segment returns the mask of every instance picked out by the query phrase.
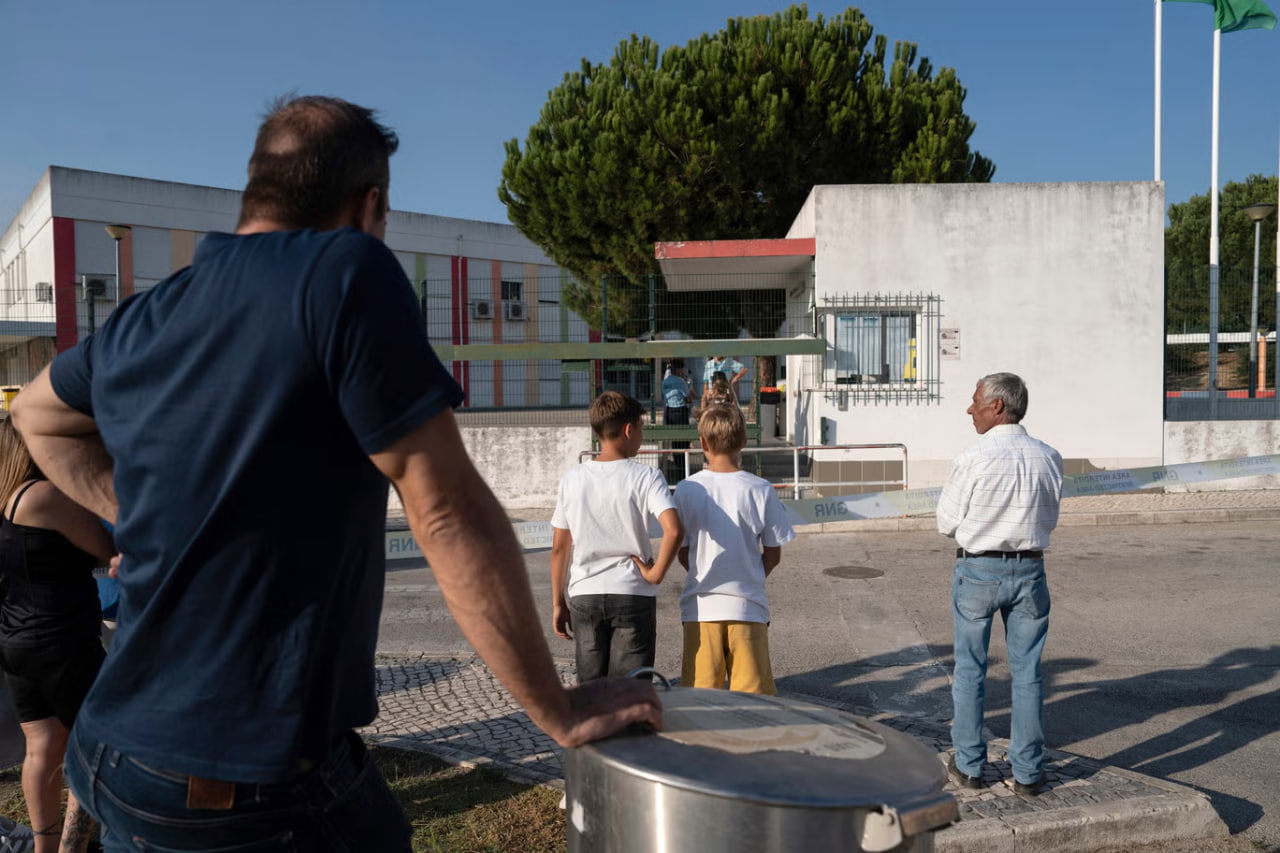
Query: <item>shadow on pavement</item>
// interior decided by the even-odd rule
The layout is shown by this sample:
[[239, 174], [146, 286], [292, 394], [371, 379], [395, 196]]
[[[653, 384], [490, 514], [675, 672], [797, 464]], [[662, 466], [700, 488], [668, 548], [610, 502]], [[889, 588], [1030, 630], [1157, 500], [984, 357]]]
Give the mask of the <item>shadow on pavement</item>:
[[433, 659], [414, 662], [398, 658], [393, 661], [377, 661], [375, 670], [377, 687], [377, 696], [381, 697], [390, 694], [418, 688], [424, 685], [440, 680], [447, 680], [465, 666], [466, 662], [449, 659]]
[[[1280, 646], [1235, 649], [1200, 667], [1166, 669], [1125, 678], [1073, 683], [1063, 689], [1065, 694], [1046, 703], [1044, 714], [1049, 744], [1084, 741], [1118, 729], [1146, 723], [1163, 714], [1185, 708], [1223, 703], [1235, 693], [1256, 687], [1273, 677], [1280, 662]], [[1244, 698], [1099, 759], [1102, 763], [1160, 778], [1171, 778], [1224, 758], [1255, 741], [1274, 734], [1280, 699], [1280, 691], [1271, 691]], [[1233, 833], [1250, 827], [1264, 815], [1257, 803], [1201, 786], [1191, 785], [1206, 794]], [[1007, 685], [1002, 713], [992, 714], [989, 701], [987, 723], [998, 736], [1008, 737]], [[1057, 670], [1057, 662], [1046, 662], [1046, 672]]]
[[[908, 650], [855, 659], [819, 669], [778, 678], [779, 690], [808, 694], [845, 702], [868, 710], [891, 711], [940, 720], [949, 720], [951, 715], [950, 677], [953, 665], [952, 645], [929, 645], [927, 656]], [[1010, 700], [1010, 686], [1002, 648], [993, 643], [990, 655], [986, 697], [987, 723], [999, 737], [1008, 737], [1007, 712]], [[1069, 658], [1045, 662], [1048, 695], [1052, 695], [1054, 676], [1073, 670], [1089, 668], [1097, 663], [1093, 658]]]

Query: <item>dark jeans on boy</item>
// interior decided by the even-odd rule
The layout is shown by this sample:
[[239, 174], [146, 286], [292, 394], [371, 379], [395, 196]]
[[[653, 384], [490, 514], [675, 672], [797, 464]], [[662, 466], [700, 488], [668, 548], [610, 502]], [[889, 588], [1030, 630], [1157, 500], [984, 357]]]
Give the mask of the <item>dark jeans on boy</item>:
[[[83, 807], [103, 825], [103, 847], [109, 853], [128, 851], [307, 851], [317, 853], [409, 853], [411, 829], [406, 816], [369, 757], [359, 736], [351, 732], [339, 738], [327, 759], [295, 780], [276, 784], [225, 783], [197, 779], [142, 762], [77, 730], [73, 730], [66, 757], [66, 778]], [[193, 790], [221, 793], [221, 802], [191, 802]]]
[[607, 676], [623, 677], [635, 668], [654, 666], [656, 645], [656, 596], [616, 594], [594, 594], [569, 597], [578, 679], [579, 684]]

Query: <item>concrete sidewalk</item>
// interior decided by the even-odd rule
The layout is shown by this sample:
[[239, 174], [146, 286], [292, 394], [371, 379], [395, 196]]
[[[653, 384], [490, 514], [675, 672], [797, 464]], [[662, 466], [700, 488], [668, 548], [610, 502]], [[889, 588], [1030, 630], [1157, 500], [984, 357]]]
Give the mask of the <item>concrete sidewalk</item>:
[[[1206, 795], [1189, 787], [1104, 765], [1080, 756], [1048, 749], [1047, 784], [1037, 798], [1015, 795], [1003, 740], [991, 739], [985, 789], [973, 791], [946, 784], [960, 804], [961, 821], [935, 835], [936, 850], [990, 853], [1034, 850], [1091, 851], [1110, 846], [1126, 847], [1166, 841], [1227, 837], [1228, 832]], [[429, 752], [458, 763], [493, 766], [514, 778], [562, 788], [560, 749], [535, 727], [478, 659], [446, 657], [426, 653], [416, 656], [397, 655], [381, 658], [378, 674], [381, 715], [365, 735], [389, 745]], [[1171, 524], [1280, 518], [1280, 490], [1144, 492], [1074, 498], [1063, 502], [1061, 526]], [[845, 709], [907, 733], [938, 753], [944, 763], [950, 748], [947, 720], [845, 705], [801, 693], [782, 691], [786, 696]], [[829, 523], [800, 529], [803, 533], [908, 530], [933, 530], [932, 515]], [[512, 520], [531, 521], [548, 520], [550, 509], [512, 509]], [[572, 664], [561, 663], [561, 675], [567, 684], [573, 680]]]
[[[1226, 837], [1227, 830], [1205, 795], [1186, 787], [1099, 764], [1079, 756], [1047, 749], [1046, 785], [1036, 798], [1014, 794], [1009, 766], [1003, 754], [1008, 742], [994, 738], [990, 743], [991, 761], [984, 772], [985, 790], [959, 789], [948, 780], [946, 789], [959, 800], [961, 821], [935, 834], [935, 849], [941, 853], [1003, 853], [1007, 851], [1093, 851], [1106, 846], [1132, 846], [1162, 841]], [[563, 788], [561, 750], [533, 724], [486, 667], [476, 658], [461, 659], [426, 656], [382, 658], [377, 672], [381, 716], [363, 733], [370, 742], [430, 753], [457, 764], [490, 767], [525, 782]], [[946, 723], [845, 706], [815, 697], [783, 691], [786, 696], [847, 710], [904, 732], [938, 753], [939, 761], [945, 763], [950, 745]], [[560, 664], [561, 677], [567, 684], [573, 681], [573, 666]]]
[[[1280, 490], [1182, 491], [1153, 490], [1067, 498], [1062, 501], [1059, 526], [1205, 523], [1280, 518]], [[935, 530], [935, 516], [930, 515], [834, 522], [801, 528], [802, 532], [834, 532], [920, 530]]]
[[[1209, 491], [1167, 491], [1153, 489], [1109, 495], [1095, 495], [1069, 498], [1062, 500], [1060, 526], [1202, 523], [1280, 518], [1280, 489]], [[800, 527], [797, 532], [806, 533], [910, 530], [934, 530], [934, 515], [928, 514], [889, 518], [839, 521]], [[554, 510], [550, 507], [518, 507], [507, 510], [513, 521], [549, 521]], [[407, 525], [402, 510], [395, 508], [388, 514], [387, 529], [406, 529]]]

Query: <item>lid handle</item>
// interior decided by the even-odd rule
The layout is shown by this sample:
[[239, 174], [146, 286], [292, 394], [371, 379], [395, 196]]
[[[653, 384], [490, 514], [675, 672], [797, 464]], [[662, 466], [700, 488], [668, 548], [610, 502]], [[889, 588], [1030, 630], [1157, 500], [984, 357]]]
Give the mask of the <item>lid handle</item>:
[[861, 849], [873, 853], [890, 850], [902, 843], [903, 839], [922, 835], [959, 820], [958, 806], [952, 795], [938, 792], [934, 797], [901, 810], [885, 805], [878, 811], [868, 812], [864, 818]]
[[632, 670], [626, 674], [625, 678], [631, 679], [639, 677], [643, 675], [650, 674], [656, 678], [661, 684], [665, 691], [669, 691], [671, 687], [670, 681], [653, 667], [649, 666], [643, 666]]
[[891, 850], [902, 843], [903, 833], [897, 810], [884, 805], [881, 811], [871, 811], [866, 813], [863, 820], [862, 838], [859, 844], [859, 848], [870, 853], [880, 853]]

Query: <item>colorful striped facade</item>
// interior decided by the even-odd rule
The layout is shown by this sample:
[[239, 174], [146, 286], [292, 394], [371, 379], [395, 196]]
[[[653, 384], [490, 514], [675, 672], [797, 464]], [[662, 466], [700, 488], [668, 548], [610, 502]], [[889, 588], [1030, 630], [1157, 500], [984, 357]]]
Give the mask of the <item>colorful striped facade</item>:
[[[203, 236], [211, 231], [234, 231], [240, 203], [239, 191], [136, 178], [53, 166], [46, 171], [0, 239], [0, 384], [22, 384], [53, 356], [89, 334], [123, 298], [150, 287], [189, 264]], [[561, 304], [561, 291], [567, 276], [511, 225], [394, 211], [389, 213], [387, 241], [419, 295], [430, 339], [437, 344], [588, 341], [594, 337], [584, 321]], [[510, 363], [456, 362], [451, 367], [473, 407], [584, 405], [590, 392], [586, 375], [565, 375], [555, 360]], [[116, 244], [104, 227], [110, 224], [130, 226], [119, 243], [119, 288], [115, 282]]]

